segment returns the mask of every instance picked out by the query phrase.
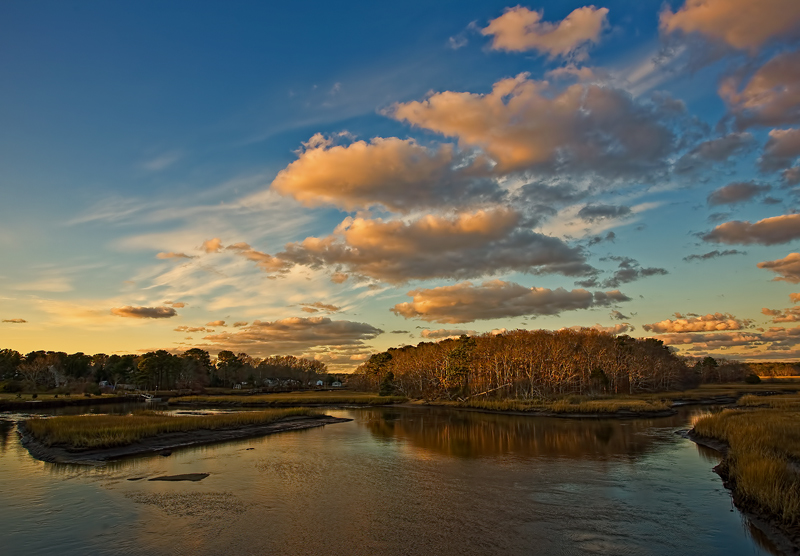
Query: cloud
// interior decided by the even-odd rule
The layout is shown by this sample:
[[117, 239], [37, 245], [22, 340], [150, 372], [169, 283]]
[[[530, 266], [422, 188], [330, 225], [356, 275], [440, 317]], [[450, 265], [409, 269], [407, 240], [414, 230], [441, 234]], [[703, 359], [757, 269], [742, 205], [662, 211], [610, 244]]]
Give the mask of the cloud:
[[204, 326], [211, 327], [225, 327], [227, 323], [223, 320], [216, 320], [214, 321], [209, 322]]
[[707, 201], [710, 206], [731, 205], [750, 200], [755, 197], [771, 190], [770, 185], [759, 185], [751, 181], [749, 182], [734, 182], [718, 189], [709, 194]]
[[457, 338], [463, 335], [473, 336], [478, 334], [478, 332], [473, 330], [445, 329], [432, 330], [426, 329], [421, 331], [420, 335], [424, 338], [430, 339], [434, 339]]
[[457, 50], [464, 47], [469, 43], [466, 37], [462, 35], [453, 36], [449, 37], [447, 44], [448, 47], [453, 50]]
[[138, 318], [142, 319], [147, 318], [158, 319], [169, 318], [177, 316], [177, 312], [174, 308], [165, 306], [155, 307], [144, 307], [124, 306], [111, 309], [111, 314], [122, 317], [133, 318]]
[[796, 322], [800, 322], [800, 307], [794, 307], [781, 310], [762, 308], [761, 313], [771, 318], [771, 322], [776, 323]]
[[694, 317], [686, 316], [679, 313], [675, 313], [675, 319], [669, 319], [655, 323], [643, 325], [644, 330], [657, 333], [671, 333], [704, 332], [730, 330], [740, 330], [752, 326], [752, 321], [748, 319], [739, 319], [728, 313], [717, 313]]
[[[762, 172], [772, 172], [787, 169], [800, 171], [800, 167], [789, 168], [796, 160], [800, 155], [800, 129], [774, 129], [769, 132], [769, 138], [764, 148], [762, 155], [759, 159], [759, 166]], [[783, 176], [790, 182], [792, 181], [790, 173]]]
[[298, 159], [279, 172], [272, 183], [271, 188], [281, 194], [291, 196], [308, 207], [331, 205], [348, 210], [367, 209], [376, 205], [381, 205], [392, 211], [407, 212], [415, 208], [451, 205], [471, 197], [493, 196], [498, 190], [496, 184], [480, 177], [487, 171], [477, 171], [469, 162], [458, 155], [452, 145], [444, 144], [435, 149], [420, 145], [412, 139], [386, 138], [376, 137], [369, 141], [355, 141], [347, 145], [334, 145], [332, 140], [316, 134], [298, 154]]
[[156, 255], [156, 258], [161, 259], [171, 259], [180, 258], [191, 259], [195, 257], [186, 254], [179, 252], [161, 252]]
[[15, 285], [12, 289], [22, 291], [35, 291], [52, 292], [54, 293], [72, 291], [73, 287], [68, 278], [61, 276], [54, 276], [26, 282], [22, 284]]
[[580, 47], [590, 42], [598, 42], [601, 33], [607, 24], [608, 9], [591, 6], [578, 8], [573, 11], [563, 20], [557, 23], [542, 22], [543, 13], [520, 6], [506, 8], [503, 15], [491, 21], [481, 32], [484, 36], [493, 36], [491, 49], [513, 52], [521, 52], [535, 50], [554, 56], [564, 56], [572, 53]]
[[683, 258], [683, 260], [688, 262], [695, 261], [703, 261], [712, 259], [724, 256], [739, 255], [745, 255], [746, 252], [733, 249], [728, 250], [720, 251], [719, 250], [715, 250], [702, 254], [695, 254], [689, 255]]
[[569, 174], [587, 172], [613, 177], [648, 174], [666, 168], [666, 159], [676, 148], [675, 136], [666, 123], [682, 114], [682, 104], [663, 102], [642, 103], [636, 101], [625, 91], [597, 85], [574, 84], [562, 90], [554, 90], [548, 82], [531, 80], [526, 73], [496, 82], [488, 95], [445, 91], [431, 94], [426, 100], [394, 104], [385, 114], [401, 121], [456, 139], [462, 148], [479, 149], [495, 162], [494, 173], [499, 174], [533, 169]]
[[215, 253], [220, 251], [222, 247], [222, 241], [218, 238], [214, 238], [209, 240], [204, 241], [201, 247], [206, 253]]
[[702, 236], [703, 241], [730, 244], [749, 244], [772, 245], [785, 243], [800, 238], [800, 214], [791, 214], [767, 218], [754, 223], [747, 221], [731, 221], [717, 226], [710, 232]]
[[632, 212], [630, 207], [625, 206], [603, 205], [586, 205], [577, 212], [578, 216], [585, 221], [590, 222], [606, 219], [615, 219], [629, 216]]
[[201, 332], [214, 332], [214, 330], [207, 329], [204, 327], [191, 327], [183, 325], [177, 327], [172, 330], [179, 332], [186, 332], [190, 333]]
[[170, 152], [164, 153], [143, 163], [142, 166], [149, 171], [160, 171], [165, 169], [172, 165], [183, 157], [183, 153], [180, 151], [172, 151]]
[[166, 301], [162, 304], [175, 308], [184, 308], [187, 304], [183, 302], [178, 302]]
[[[613, 275], [600, 283], [601, 287], [615, 288], [625, 283], [629, 283], [642, 278], [659, 275], [665, 275], [669, 273], [666, 269], [658, 267], [641, 267], [637, 260], [627, 257], [611, 256], [600, 259], [601, 261], [610, 260], [619, 261], [618, 270]], [[587, 287], [593, 287], [599, 284], [596, 277], [592, 277], [587, 280], [575, 283]]]
[[592, 246], [604, 242], [609, 242], [613, 243], [616, 239], [616, 235], [613, 231], [609, 231], [605, 236], [595, 236], [590, 239], [587, 245]]
[[258, 267], [268, 273], [287, 273], [291, 266], [279, 258], [254, 249], [247, 243], [241, 242], [225, 247], [225, 250], [234, 252], [250, 261], [256, 262]]
[[789, 295], [790, 299], [793, 303], [797, 303], [800, 302], [800, 293], [790, 293]]
[[615, 335], [631, 332], [635, 330], [635, 326], [628, 323], [622, 323], [609, 326], [603, 326], [598, 323], [590, 327], [576, 326], [569, 327], [568, 329], [577, 331], [589, 329], [590, 330], [595, 330], [604, 333]]
[[784, 281], [795, 284], [800, 282], [800, 253], [791, 253], [784, 258], [771, 261], [765, 261], [757, 264], [758, 268], [769, 270], [779, 275], [772, 280], [775, 281]]
[[408, 295], [412, 297], [414, 301], [397, 304], [391, 309], [395, 314], [408, 318], [419, 318], [425, 321], [456, 324], [488, 319], [503, 318], [531, 315], [555, 315], [565, 311], [608, 305], [629, 300], [627, 296], [618, 291], [592, 293], [583, 289], [574, 290], [539, 288], [528, 288], [512, 282], [495, 280], [483, 282], [479, 287], [469, 282], [463, 282], [455, 285], [409, 291]]
[[619, 320], [626, 320], [630, 319], [630, 316], [627, 316], [617, 310], [613, 310], [610, 312], [610, 316], [612, 319]]
[[714, 163], [726, 162], [731, 156], [740, 155], [748, 151], [755, 143], [752, 134], [745, 132], [735, 132], [724, 136], [706, 141], [701, 143], [682, 156], [675, 164], [675, 170], [678, 174], [694, 171], [711, 166]]
[[324, 311], [332, 313], [338, 312], [342, 308], [331, 304], [327, 304], [320, 302], [316, 302], [308, 304], [301, 304], [302, 310], [306, 312], [313, 313]]
[[232, 326], [235, 328], [244, 327], [242, 326], [247, 326], [248, 322], [246, 321], [237, 321], [232, 324]]
[[748, 328], [752, 325], [752, 321], [748, 319], [739, 319], [728, 313], [710, 313], [706, 315], [694, 317], [675, 313], [675, 319], [669, 319], [651, 324], [645, 324], [643, 328], [649, 332], [655, 332], [659, 334], [667, 333], [688, 332], [710, 332], [724, 330], [740, 330]]
[[19, 318], [15, 318], [11, 319], [3, 319], [2, 322], [5, 323], [18, 324], [27, 323], [27, 320]]
[[738, 129], [743, 129], [753, 126], [773, 126], [790, 125], [800, 122], [800, 51], [779, 53], [755, 72], [741, 91], [741, 77], [737, 75], [730, 76], [722, 81], [719, 88], [719, 94], [726, 103]]
[[583, 82], [605, 79], [607, 76], [603, 71], [585, 66], [581, 67], [577, 67], [572, 64], [545, 72], [545, 77], [556, 79], [574, 79]]
[[366, 323], [347, 321], [334, 321], [327, 317], [292, 317], [273, 321], [255, 321], [250, 325], [235, 331], [225, 332], [203, 337], [208, 346], [239, 352], [243, 351], [253, 356], [265, 356], [277, 354], [290, 354], [297, 355], [321, 346], [339, 347], [344, 346], [362, 346], [364, 341], [371, 340], [380, 335], [383, 331]]
[[794, 0], [762, 0], [756, 3], [751, 0], [686, 0], [684, 5], [674, 14], [668, 6], [660, 13], [660, 27], [663, 33], [681, 32], [686, 33], [699, 33], [713, 40], [724, 43], [736, 49], [755, 51], [773, 38], [797, 36], [800, 22], [800, 5]]
[[322, 238], [310, 237], [301, 242], [288, 244], [283, 252], [276, 254], [281, 260], [314, 268], [335, 267], [337, 274], [354, 274], [392, 283], [400, 283], [415, 279], [446, 278], [463, 279], [502, 272], [559, 273], [567, 275], [583, 275], [592, 271], [580, 249], [567, 246], [562, 240], [536, 233], [521, 226], [521, 216], [510, 208], [499, 207], [494, 209], [459, 213], [449, 217], [430, 214], [411, 221], [355, 218], [347, 217], [330, 236]]
[[656, 338], [671, 346], [684, 346], [691, 345], [693, 351], [710, 350], [716, 350], [734, 347], [747, 347], [764, 344], [764, 339], [762, 335], [754, 332], [721, 332], [723, 333], [703, 334], [679, 333], [656, 336]]

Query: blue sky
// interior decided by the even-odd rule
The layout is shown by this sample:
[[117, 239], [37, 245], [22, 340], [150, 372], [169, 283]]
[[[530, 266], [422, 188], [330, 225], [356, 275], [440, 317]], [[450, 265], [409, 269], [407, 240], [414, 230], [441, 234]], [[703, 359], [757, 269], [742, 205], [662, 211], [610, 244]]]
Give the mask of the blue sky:
[[795, 216], [800, 148], [799, 8], [788, 0], [692, 0], [688, 1], [508, 4], [503, 2], [305, 3], [302, 7], [254, 2], [7, 2], [0, 6], [0, 251], [0, 340], [2, 347], [112, 353], [159, 349], [231, 349], [259, 356], [287, 353], [317, 357], [337, 369], [350, 369], [376, 350], [456, 334], [519, 328], [600, 327], [614, 333], [659, 337], [687, 354], [759, 359], [796, 359], [799, 317], [790, 294], [800, 290], [800, 263], [793, 258], [800, 232]]

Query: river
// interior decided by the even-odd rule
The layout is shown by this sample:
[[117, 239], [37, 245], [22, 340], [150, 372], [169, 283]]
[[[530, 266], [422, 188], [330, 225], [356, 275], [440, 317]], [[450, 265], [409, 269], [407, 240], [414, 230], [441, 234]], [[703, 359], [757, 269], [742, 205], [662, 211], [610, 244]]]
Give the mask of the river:
[[[58, 554], [203, 555], [485, 555], [489, 554], [726, 555], [778, 554], [732, 506], [730, 496], [711, 469], [719, 460], [716, 454], [676, 435], [675, 430], [688, 428], [703, 408], [683, 408], [676, 417], [647, 420], [580, 420], [513, 416], [433, 409], [376, 408], [326, 410], [329, 414], [354, 420], [321, 428], [175, 451], [171, 456], [136, 457], [100, 467], [49, 464], [34, 460], [19, 443], [12, 421], [16, 416], [0, 414], [0, 550], [5, 556]], [[182, 473], [211, 473], [201, 482], [150, 482], [147, 478]]]

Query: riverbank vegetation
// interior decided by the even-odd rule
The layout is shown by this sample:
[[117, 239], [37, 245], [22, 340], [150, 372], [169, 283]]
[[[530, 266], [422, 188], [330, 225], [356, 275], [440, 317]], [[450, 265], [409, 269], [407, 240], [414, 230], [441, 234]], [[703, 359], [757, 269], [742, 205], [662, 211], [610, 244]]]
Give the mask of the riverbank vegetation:
[[25, 428], [36, 441], [45, 446], [63, 446], [74, 449], [91, 448], [106, 448], [131, 444], [146, 438], [166, 433], [195, 431], [202, 429], [214, 430], [267, 424], [291, 417], [315, 416], [317, 412], [308, 408], [293, 408], [194, 416], [177, 416], [161, 412], [144, 411], [126, 415], [88, 415], [30, 419], [25, 422]]
[[373, 355], [348, 382], [357, 389], [379, 391], [385, 394], [401, 394], [411, 398], [465, 400], [481, 397], [485, 399], [550, 399], [567, 395], [611, 395], [684, 390], [701, 384], [742, 381], [751, 374], [745, 364], [718, 362], [710, 356], [690, 366], [660, 341], [652, 338], [638, 339], [627, 336], [616, 336], [590, 329], [564, 331], [522, 330], [445, 340], [437, 343], [425, 342]]
[[734, 498], [740, 506], [752, 511], [774, 517], [785, 527], [795, 525], [800, 519], [800, 394], [767, 397], [745, 396], [739, 400], [739, 407], [701, 418], [694, 425], [693, 433], [701, 437], [721, 441], [729, 445], [728, 453], [718, 470], [723, 478], [727, 479], [734, 493]]
[[360, 392], [296, 392], [288, 393], [242, 395], [183, 396], [170, 398], [170, 403], [201, 405], [267, 406], [275, 407], [305, 405], [385, 405], [404, 402], [408, 399], [403, 396], [380, 396], [372, 393]]
[[591, 399], [583, 396], [569, 396], [555, 400], [523, 400], [517, 399], [495, 400], [477, 399], [462, 401], [442, 401], [435, 404], [451, 407], [469, 408], [503, 412], [538, 412], [564, 414], [611, 414], [623, 412], [643, 413], [641, 414], [667, 412], [671, 411], [671, 402], [662, 400], [647, 400], [628, 398]]

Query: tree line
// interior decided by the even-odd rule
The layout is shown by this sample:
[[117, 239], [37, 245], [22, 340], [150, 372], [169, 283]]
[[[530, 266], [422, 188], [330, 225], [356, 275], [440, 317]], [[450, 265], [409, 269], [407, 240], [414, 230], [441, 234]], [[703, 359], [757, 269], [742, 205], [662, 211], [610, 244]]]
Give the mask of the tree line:
[[414, 398], [437, 399], [461, 399], [476, 396], [531, 399], [567, 394], [637, 393], [683, 389], [696, 386], [702, 382], [727, 382], [743, 380], [750, 372], [746, 365], [734, 362], [718, 361], [710, 357], [695, 361], [680, 358], [661, 341], [653, 338], [638, 339], [625, 335], [617, 336], [591, 329], [573, 330], [521, 330], [453, 339], [396, 348], [372, 355], [350, 378], [349, 384], [357, 389], [378, 390], [383, 394], [398, 393]]
[[206, 387], [232, 387], [237, 384], [246, 383], [255, 387], [274, 386], [306, 386], [321, 380], [328, 385], [339, 377], [329, 374], [325, 364], [316, 360], [288, 355], [259, 358], [226, 350], [220, 351], [214, 359], [206, 350], [193, 348], [177, 355], [162, 349], [142, 354], [110, 355], [102, 353], [91, 355], [80, 352], [71, 354], [53, 351], [34, 351], [24, 355], [12, 349], [0, 349], [0, 378], [6, 391], [50, 389], [89, 391], [96, 390], [100, 381], [116, 387], [122, 383], [144, 389], [200, 389]]

